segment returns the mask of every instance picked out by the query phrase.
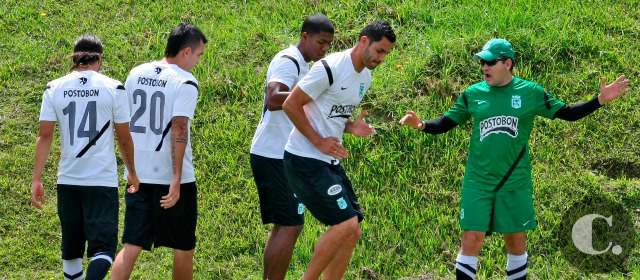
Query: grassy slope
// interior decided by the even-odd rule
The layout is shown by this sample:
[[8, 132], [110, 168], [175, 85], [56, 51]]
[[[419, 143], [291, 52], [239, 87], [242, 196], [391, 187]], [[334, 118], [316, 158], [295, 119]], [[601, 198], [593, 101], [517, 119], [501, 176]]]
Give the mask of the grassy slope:
[[[396, 49], [375, 73], [373, 85], [362, 104], [372, 112], [371, 122], [378, 127], [378, 134], [370, 139], [345, 139], [352, 156], [344, 162], [367, 214], [363, 235], [346, 278], [362, 279], [366, 267], [385, 279], [430, 275], [449, 278], [459, 241], [457, 200], [469, 136], [469, 125], [438, 137], [423, 135], [395, 124], [404, 111], [411, 108], [426, 118], [436, 116], [449, 107], [453, 94], [479, 79], [478, 66], [470, 57], [492, 36], [509, 37], [519, 54], [518, 75], [541, 83], [557, 96], [568, 101], [585, 100], [596, 92], [598, 79], [624, 73], [636, 83], [640, 79], [638, 42], [640, 38], [640, 6], [638, 1], [583, 1], [575, 4], [562, 1], [500, 1], [489, 4], [454, 1], [355, 1], [343, 2], [299, 1], [294, 3], [254, 1], [232, 3], [185, 1], [173, 5], [127, 1], [103, 0], [90, 5], [77, 1], [45, 1], [41, 3], [2, 4], [0, 10], [0, 114], [0, 279], [59, 278], [59, 228], [55, 207], [55, 176], [58, 147], [53, 148], [46, 174], [48, 204], [43, 211], [36, 211], [27, 203], [39, 104], [44, 83], [69, 71], [68, 55], [75, 37], [82, 32], [95, 32], [106, 44], [105, 74], [123, 81], [132, 66], [161, 57], [167, 32], [182, 19], [201, 26], [211, 41], [200, 65], [194, 70], [201, 83], [201, 95], [193, 130], [195, 157], [200, 189], [200, 211], [196, 273], [198, 279], [259, 279], [262, 248], [269, 229], [259, 223], [257, 197], [248, 164], [247, 150], [261, 108], [261, 87], [268, 62], [276, 51], [295, 41], [302, 16], [319, 11], [330, 16], [337, 28], [334, 50], [350, 47], [359, 30], [370, 20], [381, 18], [392, 21], [399, 37]], [[530, 235], [531, 273], [541, 279], [611, 277], [622, 278], [623, 274], [587, 275], [569, 267], [554, 244], [552, 230], [559, 223], [563, 209], [587, 193], [604, 193], [634, 209], [640, 208], [639, 174], [633, 172], [639, 161], [640, 117], [637, 86], [632, 87], [630, 96], [577, 123], [539, 120], [531, 141], [539, 228]], [[171, 265], [171, 251], [161, 249], [141, 257], [133, 277], [137, 279], [167, 279]], [[308, 223], [297, 245], [289, 276], [293, 279], [300, 276], [311, 256], [314, 241], [324, 229], [309, 215]], [[480, 278], [502, 278], [505, 257], [500, 238], [490, 237], [482, 253]], [[615, 164], [625, 172], [608, 176], [593, 166], [601, 158]], [[631, 261], [633, 277], [640, 277], [638, 248]]]

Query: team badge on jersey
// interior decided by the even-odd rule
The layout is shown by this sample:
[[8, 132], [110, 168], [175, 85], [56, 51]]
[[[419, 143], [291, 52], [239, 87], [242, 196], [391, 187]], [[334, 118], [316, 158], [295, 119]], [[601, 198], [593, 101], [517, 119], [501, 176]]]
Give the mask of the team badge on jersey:
[[365, 85], [364, 83], [360, 83], [359, 90], [359, 97], [362, 98], [364, 94], [364, 89]]
[[495, 133], [503, 133], [515, 138], [518, 136], [518, 124], [519, 118], [512, 116], [496, 116], [494, 117], [488, 118], [480, 122], [480, 141], [482, 141], [488, 136]]
[[80, 77], [79, 79], [81, 84], [84, 85], [87, 83], [88, 79], [85, 77]]
[[522, 104], [521, 96], [517, 95], [513, 95], [512, 97], [512, 101], [511, 102], [512, 108], [517, 109], [521, 108]]

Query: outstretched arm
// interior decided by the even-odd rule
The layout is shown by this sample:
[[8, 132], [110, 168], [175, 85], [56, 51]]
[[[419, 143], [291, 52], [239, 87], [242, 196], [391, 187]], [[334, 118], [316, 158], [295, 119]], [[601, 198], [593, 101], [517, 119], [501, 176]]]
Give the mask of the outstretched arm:
[[600, 94], [589, 101], [579, 103], [565, 106], [556, 112], [555, 117], [561, 119], [569, 121], [576, 121], [592, 113], [602, 106], [614, 100], [619, 97], [627, 91], [630, 81], [623, 75], [607, 86], [604, 82], [601, 81]]
[[355, 121], [349, 120], [346, 124], [345, 128], [345, 132], [358, 136], [362, 137], [366, 137], [371, 135], [375, 133], [375, 129], [373, 127], [366, 123], [365, 117], [368, 115], [368, 111], [363, 110], [356, 119]]
[[419, 129], [426, 133], [433, 134], [439, 134], [447, 132], [453, 128], [458, 125], [455, 121], [445, 116], [442, 116], [438, 118], [426, 121], [420, 120], [416, 113], [412, 111], [408, 111], [406, 115], [400, 120], [400, 124], [406, 125], [414, 128]]

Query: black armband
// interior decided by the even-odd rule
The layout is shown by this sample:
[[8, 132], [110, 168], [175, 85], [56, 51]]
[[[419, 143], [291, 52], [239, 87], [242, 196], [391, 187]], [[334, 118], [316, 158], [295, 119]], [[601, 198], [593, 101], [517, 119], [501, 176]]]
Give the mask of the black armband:
[[603, 106], [599, 103], [597, 95], [589, 101], [583, 102], [576, 104], [570, 105], [566, 105], [560, 109], [555, 113], [554, 117], [564, 120], [571, 121], [575, 121], [580, 119], [592, 113], [596, 110]]
[[426, 133], [433, 134], [439, 134], [444, 133], [452, 129], [458, 125], [454, 120], [445, 116], [440, 117], [432, 120], [422, 122], [422, 131]]

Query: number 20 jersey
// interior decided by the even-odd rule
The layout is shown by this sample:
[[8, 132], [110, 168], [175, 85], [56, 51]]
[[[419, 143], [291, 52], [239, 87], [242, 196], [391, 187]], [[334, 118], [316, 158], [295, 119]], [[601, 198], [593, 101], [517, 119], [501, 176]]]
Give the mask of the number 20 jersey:
[[[185, 71], [176, 65], [160, 61], [154, 61], [137, 66], [131, 70], [125, 84], [131, 114], [130, 129], [134, 144], [136, 172], [142, 183], [169, 185], [172, 179], [171, 124], [172, 119], [179, 116], [188, 117], [190, 123], [193, 118], [198, 96], [198, 83], [191, 73]], [[192, 156], [190, 129], [188, 128], [189, 138], [183, 160], [181, 183], [195, 182], [195, 177]]]
[[125, 123], [129, 121], [129, 109], [124, 89], [121, 83], [97, 72], [89, 71], [75, 71], [48, 83], [42, 99], [39, 121], [54, 121], [58, 123], [60, 131], [61, 156], [59, 162], [57, 183], [82, 186], [94, 186], [117, 187], [118, 183], [113, 137], [113, 123]]

